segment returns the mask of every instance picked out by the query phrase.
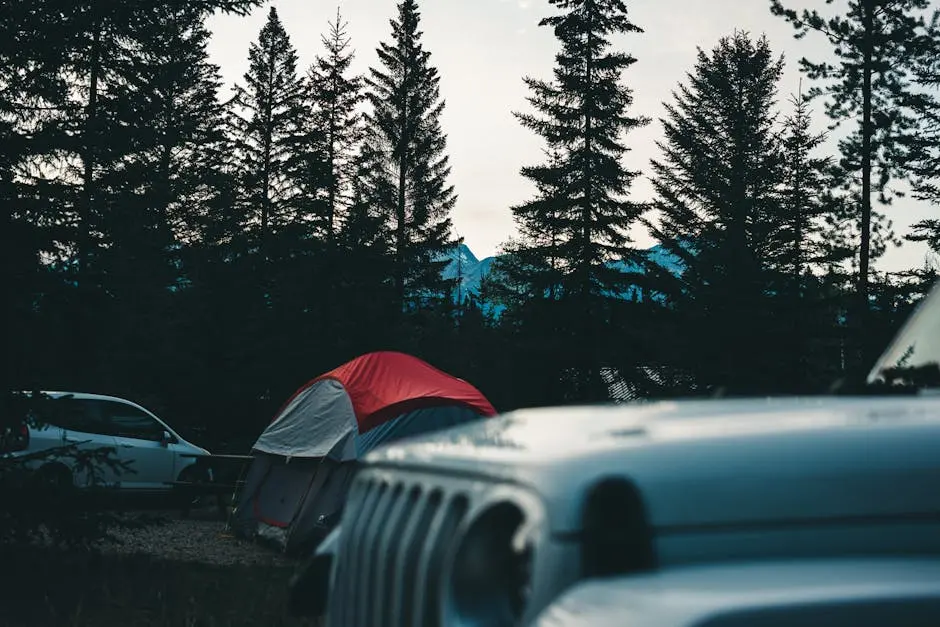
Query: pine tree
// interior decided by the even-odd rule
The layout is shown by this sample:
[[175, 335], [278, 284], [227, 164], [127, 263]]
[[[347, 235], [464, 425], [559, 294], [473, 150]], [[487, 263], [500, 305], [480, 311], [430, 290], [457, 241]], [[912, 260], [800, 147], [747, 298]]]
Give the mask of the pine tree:
[[[166, 0], [156, 3], [139, 0], [78, 0], [66, 4], [41, 0], [29, 4], [28, 18], [40, 20], [38, 33], [43, 50], [36, 62], [19, 77], [28, 81], [41, 72], [47, 85], [40, 90], [38, 99], [30, 103], [35, 115], [28, 129], [31, 156], [19, 181], [36, 193], [20, 194], [31, 199], [24, 220], [44, 227], [47, 236], [41, 252], [50, 262], [44, 274], [62, 280], [56, 287], [43, 292], [61, 309], [46, 308], [43, 316], [62, 316], [70, 330], [56, 352], [77, 359], [71, 366], [77, 378], [95, 376], [86, 363], [104, 364], [93, 356], [104, 347], [95, 336], [107, 336], [108, 278], [102, 260], [115, 237], [113, 217], [123, 218], [120, 211], [128, 188], [109, 175], [119, 169], [125, 156], [137, 150], [149, 120], [128, 115], [135, 107], [134, 95], [125, 78], [141, 67], [134, 51], [149, 34], [136, 28], [166, 7], [183, 5], [182, 0]], [[241, 10], [258, 3], [254, 0], [214, 1], [200, 2], [201, 16], [217, 8]], [[20, 30], [17, 46], [23, 48], [29, 31]]]
[[119, 158], [111, 168], [97, 177], [98, 188], [106, 192], [111, 200], [105, 219], [108, 245], [101, 254], [106, 286], [114, 299], [109, 336], [119, 339], [117, 346], [134, 346], [136, 350], [127, 352], [116, 374], [121, 378], [130, 377], [141, 383], [159, 376], [161, 369], [174, 362], [177, 372], [186, 365], [179, 353], [194, 345], [194, 338], [182, 337], [183, 329], [192, 325], [178, 305], [185, 300], [181, 292], [192, 284], [190, 261], [224, 185], [224, 178], [218, 167], [225, 145], [223, 109], [217, 98], [220, 82], [218, 68], [208, 62], [208, 33], [201, 13], [186, 6], [158, 5], [132, 24], [127, 57], [133, 61], [120, 68], [118, 77], [126, 92], [126, 106], [117, 112], [118, 119], [134, 131], [133, 149]]
[[[111, 324], [119, 297], [114, 288], [114, 266], [108, 258], [132, 217], [126, 212], [154, 189], [149, 180], [133, 191], [141, 180], [131, 162], [150, 148], [152, 119], [139, 107], [150, 95], [131, 82], [151, 70], [150, 62], [135, 54], [161, 38], [163, 26], [152, 30], [141, 27], [169, 9], [198, 3], [201, 17], [218, 9], [243, 12], [258, 0], [159, 0], [32, 0], [0, 3], [0, 103], [0, 285], [9, 292], [0, 297], [0, 316], [4, 321], [3, 355], [0, 371], [0, 396], [9, 389], [28, 389], [40, 381], [58, 380], [71, 389], [87, 387], [120, 390], [126, 379], [115, 375], [122, 368], [132, 370], [126, 354], [135, 352], [150, 362], [173, 368], [175, 378], [150, 384], [168, 393], [171, 385], [183, 378], [180, 362], [126, 341]], [[47, 527], [54, 535], [84, 544], [103, 529], [100, 516], [81, 511], [64, 512], [55, 507], [46, 514], [62, 514], [57, 520], [30, 520], [28, 528]], [[10, 508], [4, 528], [26, 528], [22, 516], [36, 513], [24, 508]], [[144, 326], [141, 320], [130, 318], [124, 324]], [[102, 455], [84, 461], [99, 465]], [[151, 282], [152, 276], [139, 276], [140, 283]], [[138, 215], [151, 218], [150, 206]]]
[[777, 234], [782, 238], [780, 252], [782, 256], [776, 260], [780, 272], [788, 275], [797, 284], [808, 270], [828, 265], [832, 261], [840, 234], [834, 229], [827, 229], [826, 225], [833, 209], [834, 201], [831, 191], [834, 165], [831, 158], [815, 155], [827, 139], [827, 134], [812, 132], [812, 119], [808, 101], [799, 93], [791, 97], [792, 112], [783, 122], [782, 150], [783, 154], [781, 196], [781, 206], [785, 223]]
[[135, 130], [143, 125], [140, 120], [130, 127], [118, 119], [128, 106], [128, 92], [121, 79], [121, 70], [131, 61], [127, 51], [132, 44], [128, 6], [113, 0], [79, 0], [66, 6], [42, 1], [32, 7], [41, 17], [38, 34], [49, 53], [43, 53], [39, 68], [23, 67], [25, 80], [38, 70], [47, 76], [48, 86], [33, 103], [36, 114], [26, 128], [32, 153], [20, 172], [21, 198], [30, 198], [23, 217], [31, 224], [42, 225], [46, 235], [39, 251], [48, 261], [42, 274], [55, 279], [44, 290], [47, 303], [41, 315], [48, 318], [60, 316], [68, 330], [56, 348], [56, 363], [73, 371], [73, 384], [77, 387], [93, 379], [105, 362], [95, 358], [103, 349], [109, 300], [101, 257], [108, 242], [109, 219], [116, 199], [110, 190], [101, 185], [99, 179], [132, 149]]
[[808, 100], [799, 93], [791, 97], [791, 113], [784, 119], [781, 146], [783, 157], [780, 195], [781, 227], [777, 233], [780, 239], [777, 257], [767, 260], [781, 279], [774, 285], [777, 316], [783, 322], [781, 332], [787, 337], [782, 342], [788, 349], [781, 357], [783, 372], [781, 382], [796, 390], [820, 389], [820, 382], [829, 383], [836, 377], [831, 371], [835, 360], [826, 353], [827, 338], [839, 334], [838, 315], [832, 315], [821, 275], [828, 274], [831, 279], [844, 274], [843, 263], [854, 255], [854, 242], [846, 225], [852, 219], [845, 209], [847, 204], [834, 190], [839, 187], [834, 180], [845, 175], [829, 158], [816, 155], [826, 141], [827, 133], [814, 133]]
[[0, 32], [17, 35], [0, 38], [0, 287], [0, 319], [6, 321], [0, 333], [0, 349], [5, 355], [0, 364], [0, 396], [11, 390], [23, 389], [36, 369], [34, 359], [43, 352], [42, 340], [33, 330], [37, 297], [52, 286], [44, 284], [40, 261], [41, 251], [54, 251], [57, 232], [60, 228], [53, 202], [48, 200], [49, 186], [44, 186], [39, 173], [29, 162], [44, 151], [39, 138], [47, 121], [58, 118], [57, 111], [67, 103], [66, 87], [58, 71], [64, 62], [61, 51], [48, 45], [46, 35], [53, 27], [52, 13], [44, 3], [0, 3]]
[[264, 258], [269, 257], [272, 233], [293, 221], [290, 209], [297, 193], [291, 161], [299, 138], [303, 133], [303, 85], [296, 73], [297, 56], [275, 8], [271, 8], [258, 40], [249, 47], [249, 69], [244, 78], [244, 85], [237, 85], [232, 103], [232, 129], [236, 146], [244, 206], [250, 229], [257, 234], [255, 238]]
[[115, 1], [98, 2], [90, 1], [72, 15], [74, 19], [67, 25], [73, 29], [73, 55], [70, 64], [62, 69], [78, 79], [75, 107], [83, 108], [83, 116], [66, 121], [70, 133], [75, 133], [80, 139], [78, 143], [78, 161], [70, 163], [77, 185], [76, 220], [78, 231], [75, 240], [75, 256], [78, 272], [78, 285], [86, 294], [101, 282], [100, 272], [93, 276], [104, 229], [102, 213], [110, 202], [99, 187], [97, 179], [99, 173], [108, 171], [129, 146], [128, 130], [113, 124], [114, 114], [127, 105], [118, 73], [121, 65], [128, 62], [129, 17]]
[[699, 49], [697, 62], [686, 83], [678, 88], [662, 122], [666, 139], [658, 144], [664, 156], [652, 162], [655, 209], [658, 213], [658, 223], [650, 224], [651, 231], [668, 251], [681, 258], [685, 267], [678, 282], [664, 283], [660, 288], [684, 317], [675, 334], [677, 353], [693, 361], [702, 383], [738, 385], [750, 390], [773, 377], [766, 369], [756, 365], [752, 353], [758, 343], [766, 346], [770, 312], [765, 296], [773, 279], [768, 261], [782, 254], [781, 232], [788, 218], [779, 211], [777, 188], [782, 176], [775, 110], [777, 84], [783, 69], [782, 59], [775, 58], [765, 37], [756, 41], [738, 31], [733, 36], [722, 38], [710, 54]]
[[[102, 181], [129, 195], [113, 219], [142, 236], [149, 231], [158, 238], [153, 255], [178, 266], [179, 244], [195, 241], [202, 231], [209, 204], [217, 193], [221, 153], [226, 149], [223, 122], [223, 109], [217, 100], [221, 82], [218, 68], [209, 63], [207, 47], [209, 34], [203, 23], [203, 16], [189, 8], [164, 7], [135, 24], [135, 45], [130, 49], [136, 62], [127, 67], [121, 78], [128, 90], [128, 106], [120, 115], [128, 124], [133, 120], [147, 120], [148, 124], [137, 129], [134, 151], [122, 158]], [[134, 236], [117, 238], [113, 245], [119, 248], [146, 250], [146, 243]]]
[[386, 344], [389, 327], [387, 321], [400, 312], [396, 305], [388, 267], [393, 261], [393, 246], [387, 226], [388, 218], [384, 211], [370, 203], [368, 194], [373, 190], [366, 186], [373, 180], [370, 171], [375, 164], [367, 158], [370, 152], [364, 145], [355, 162], [355, 176], [353, 180], [351, 204], [338, 230], [335, 251], [337, 262], [333, 265], [336, 273], [332, 278], [334, 299], [341, 310], [335, 317], [334, 333], [339, 345], [339, 360], [373, 350]]
[[[905, 139], [906, 166], [913, 178], [915, 197], [936, 204], [940, 203], [940, 10], [934, 16], [929, 26], [918, 39], [911, 42], [910, 53], [914, 60], [913, 81], [916, 87], [915, 91], [908, 95], [908, 102], [917, 120], [916, 132]], [[925, 219], [912, 226], [912, 233], [906, 238], [911, 241], [927, 243], [933, 253], [940, 254], [940, 219]]]
[[329, 33], [321, 38], [325, 51], [324, 56], [318, 56], [309, 72], [309, 80], [314, 113], [313, 118], [315, 127], [322, 131], [325, 145], [323, 152], [326, 160], [326, 231], [328, 239], [332, 240], [340, 220], [352, 201], [355, 161], [362, 134], [362, 122], [359, 107], [364, 98], [362, 79], [349, 73], [354, 57], [346, 31], [347, 24], [337, 10], [336, 21], [329, 23]]
[[572, 228], [565, 214], [567, 195], [571, 186], [570, 180], [571, 174], [564, 167], [560, 148], [553, 148], [549, 154], [546, 165], [525, 168], [523, 173], [535, 183], [538, 195], [533, 199], [512, 209], [518, 233], [517, 238], [508, 242], [503, 248], [504, 253], [496, 263], [504, 279], [524, 290], [521, 294], [527, 300], [532, 298], [556, 300], [561, 294], [566, 272], [561, 248]]
[[[233, 145], [230, 167], [236, 183], [234, 208], [241, 223], [234, 241], [225, 247], [230, 251], [224, 266], [218, 269], [216, 279], [236, 279], [237, 285], [221, 285], [217, 288], [236, 311], [226, 313], [241, 341], [226, 351], [230, 361], [243, 365], [238, 377], [258, 397], [270, 393], [269, 383], [294, 367], [298, 351], [308, 347], [298, 340], [304, 329], [312, 328], [301, 316], [312, 281], [309, 272], [309, 239], [315, 235], [315, 207], [308, 203], [310, 191], [317, 187], [317, 174], [322, 163], [315, 151], [310, 152], [304, 82], [297, 74], [297, 54], [275, 8], [271, 7], [257, 40], [249, 44], [248, 67], [242, 82], [236, 85], [228, 109], [229, 138]], [[296, 277], [306, 274], [307, 282], [299, 283]]]
[[15, 110], [31, 115], [22, 130], [29, 130], [31, 162], [20, 178], [31, 187], [41, 187], [48, 206], [30, 208], [35, 212], [47, 212], [40, 218], [36, 213], [33, 221], [58, 225], [55, 244], [45, 251], [69, 260], [62, 265], [77, 271], [76, 282], [80, 285], [101, 282], [90, 274], [106, 228], [104, 214], [110, 202], [106, 190], [98, 190], [98, 176], [109, 171], [123, 156], [136, 148], [140, 133], [147, 127], [147, 119], [128, 119], [127, 112], [133, 107], [124, 82], [136, 62], [141, 67], [133, 51], [149, 34], [135, 25], [151, 22], [157, 14], [175, 7], [189, 7], [202, 17], [217, 10], [242, 14], [262, 0], [203, 0], [195, 4], [184, 0], [78, 0], [64, 4], [50, 0], [38, 0], [28, 3], [3, 3], [3, 16], [17, 36], [8, 40], [15, 57], [5, 87], [25, 97]]
[[857, 287], [857, 328], [863, 336], [869, 304], [869, 277], [871, 260], [876, 258], [883, 246], [872, 240], [880, 234], [890, 240], [890, 226], [880, 222], [872, 206], [872, 193], [877, 190], [881, 202], [886, 205], [892, 197], [890, 183], [904, 175], [902, 152], [899, 139], [910, 133], [914, 126], [914, 120], [904, 102], [909, 89], [909, 72], [912, 59], [909, 53], [909, 42], [916, 39], [925, 24], [920, 13], [930, 6], [930, 0], [849, 0], [845, 12], [826, 18], [817, 11], [786, 9], [780, 0], [771, 0], [771, 11], [792, 24], [799, 40], [811, 31], [823, 34], [833, 47], [836, 62], [814, 62], [804, 58], [800, 60], [801, 69], [818, 84], [809, 93], [810, 97], [826, 96], [826, 113], [836, 125], [853, 121], [857, 126], [840, 144], [844, 169], [860, 176], [860, 191], [852, 178], [847, 178], [854, 193], [858, 193], [858, 217], [859, 241]]
[[542, 19], [539, 25], [552, 27], [561, 44], [551, 82], [528, 77], [525, 81], [531, 92], [529, 100], [537, 113], [516, 113], [521, 123], [541, 136], [548, 146], [550, 160], [545, 164], [523, 168], [522, 174], [537, 185], [540, 194], [531, 202], [512, 208], [525, 239], [514, 255], [524, 263], [541, 270], [553, 285], [547, 288], [571, 302], [564, 307], [573, 314], [568, 331], [584, 349], [575, 353], [584, 398], [603, 397], [597, 386], [602, 358], [598, 354], [605, 317], [604, 297], [621, 292], [625, 277], [610, 264], [635, 259], [628, 232], [642, 213], [641, 206], [625, 199], [636, 173], [625, 168], [621, 160], [627, 151], [623, 134], [647, 122], [628, 115], [633, 93], [621, 83], [622, 73], [636, 61], [631, 55], [613, 50], [611, 38], [620, 34], [643, 32], [628, 19], [624, 0], [549, 0], [562, 13]]
[[391, 20], [392, 42], [381, 44], [377, 51], [382, 68], [372, 68], [365, 81], [371, 111], [366, 116], [366, 143], [369, 147], [369, 159], [374, 165], [366, 182], [368, 201], [385, 213], [392, 236], [393, 263], [392, 270], [397, 311], [407, 311], [430, 299], [446, 298], [449, 289], [439, 273], [447, 261], [440, 261], [451, 245], [451, 213], [457, 199], [453, 186], [449, 184], [450, 166], [446, 151], [446, 139], [440, 121], [444, 106], [440, 93], [438, 72], [430, 63], [430, 52], [425, 49], [421, 40], [420, 17], [416, 0], [402, 0], [398, 5], [398, 18]]

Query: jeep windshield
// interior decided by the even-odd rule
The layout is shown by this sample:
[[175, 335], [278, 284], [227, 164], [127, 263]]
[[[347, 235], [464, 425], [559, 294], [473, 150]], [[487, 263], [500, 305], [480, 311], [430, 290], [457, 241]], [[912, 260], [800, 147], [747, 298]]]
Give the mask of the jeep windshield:
[[919, 306], [877, 362], [868, 377], [868, 383], [880, 387], [905, 388], [917, 391], [940, 389], [940, 287], [935, 287]]

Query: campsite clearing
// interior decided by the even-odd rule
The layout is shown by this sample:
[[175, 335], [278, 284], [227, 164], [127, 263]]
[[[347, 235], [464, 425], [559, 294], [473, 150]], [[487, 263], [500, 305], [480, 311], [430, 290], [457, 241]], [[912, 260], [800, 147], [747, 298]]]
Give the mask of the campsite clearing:
[[146, 528], [116, 532], [121, 544], [103, 543], [100, 555], [40, 548], [25, 549], [10, 556], [4, 567], [8, 577], [0, 577], [0, 627], [59, 627], [67, 625], [90, 627], [205, 625], [296, 627], [316, 625], [316, 621], [292, 618], [287, 611], [288, 584], [298, 565], [277, 552], [258, 545], [238, 541], [224, 534], [224, 521], [195, 518], [180, 520], [175, 510], [129, 514], [130, 517], [159, 517], [160, 523]]
[[154, 558], [180, 562], [201, 563], [221, 566], [238, 564], [247, 565], [295, 566], [297, 561], [288, 559], [275, 550], [261, 545], [237, 539], [225, 531], [225, 523], [217, 519], [209, 520], [195, 518], [189, 519], [174, 518], [175, 512], [160, 517], [161, 521], [141, 529], [129, 529], [112, 532], [118, 542], [105, 542], [100, 547], [103, 553], [118, 555], [144, 555]]

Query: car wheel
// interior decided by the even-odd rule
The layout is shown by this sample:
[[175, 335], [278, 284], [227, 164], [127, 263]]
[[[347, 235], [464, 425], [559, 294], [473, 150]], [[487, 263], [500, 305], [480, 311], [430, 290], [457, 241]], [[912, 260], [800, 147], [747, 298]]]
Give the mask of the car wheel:
[[71, 470], [64, 465], [55, 463], [42, 466], [37, 470], [35, 477], [37, 488], [41, 490], [60, 494], [70, 490], [75, 487], [73, 476]]

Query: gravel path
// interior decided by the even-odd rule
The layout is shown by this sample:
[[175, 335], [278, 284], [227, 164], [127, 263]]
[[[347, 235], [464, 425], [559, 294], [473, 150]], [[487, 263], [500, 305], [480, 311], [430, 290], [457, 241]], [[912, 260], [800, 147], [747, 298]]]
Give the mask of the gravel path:
[[230, 565], [243, 564], [281, 566], [298, 566], [297, 562], [289, 559], [271, 548], [239, 540], [225, 530], [225, 522], [218, 520], [180, 519], [178, 514], [168, 513], [157, 523], [140, 529], [122, 529], [111, 532], [119, 542], [103, 544], [101, 548], [104, 553], [133, 554], [144, 554], [163, 559], [188, 562], [198, 562], [216, 565]]

